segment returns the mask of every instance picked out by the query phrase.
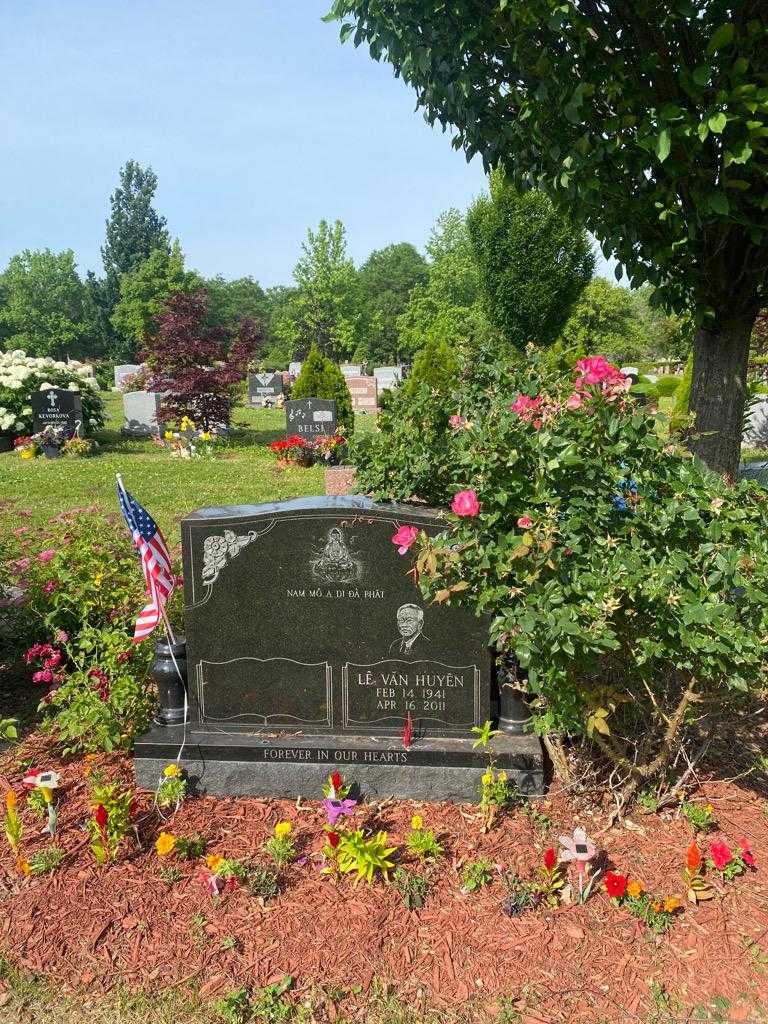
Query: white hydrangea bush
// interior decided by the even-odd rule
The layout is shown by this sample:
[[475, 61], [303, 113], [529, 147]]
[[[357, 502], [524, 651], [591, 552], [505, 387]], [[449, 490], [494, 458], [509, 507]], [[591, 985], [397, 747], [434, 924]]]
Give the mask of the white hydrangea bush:
[[33, 429], [31, 399], [32, 392], [56, 388], [80, 392], [82, 402], [84, 425], [90, 433], [104, 426], [104, 405], [99, 393], [99, 388], [91, 367], [81, 363], [57, 361], [49, 357], [29, 357], [21, 348], [6, 352], [0, 352], [0, 432], [19, 436], [31, 433]]

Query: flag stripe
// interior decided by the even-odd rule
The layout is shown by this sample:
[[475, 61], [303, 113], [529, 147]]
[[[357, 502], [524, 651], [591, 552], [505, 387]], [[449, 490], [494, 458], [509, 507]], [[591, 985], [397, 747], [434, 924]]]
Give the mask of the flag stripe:
[[171, 557], [162, 533], [144, 508], [118, 482], [118, 496], [121, 508], [139, 555], [149, 600], [137, 617], [134, 635], [134, 643], [139, 641], [152, 633], [160, 620], [167, 602], [173, 592], [175, 584], [172, 572]]

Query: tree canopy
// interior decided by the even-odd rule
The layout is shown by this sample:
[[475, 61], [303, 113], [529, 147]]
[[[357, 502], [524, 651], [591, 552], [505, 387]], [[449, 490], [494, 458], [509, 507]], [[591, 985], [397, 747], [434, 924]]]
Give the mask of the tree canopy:
[[768, 203], [764, 186], [768, 169], [768, 26], [762, 0], [729, 5], [720, 0], [639, 0], [608, 3], [601, 0], [495, 0], [486, 4], [473, 0], [334, 0], [328, 18], [342, 20], [341, 38], [368, 43], [373, 59], [385, 59], [413, 87], [429, 121], [454, 126], [456, 147], [481, 156], [488, 168], [503, 163], [514, 184], [523, 189], [539, 186], [598, 237], [606, 256], [614, 255], [634, 286], [652, 282], [658, 298], [682, 312], [691, 305], [699, 325], [695, 345], [692, 403], [701, 435], [696, 447], [713, 467], [734, 472], [739, 453], [749, 334], [768, 287]]
[[74, 253], [70, 248], [57, 254], [46, 248], [42, 250], [26, 250], [12, 257], [6, 270], [0, 277], [0, 291], [2, 298], [0, 305], [0, 329], [9, 348], [22, 348], [31, 356], [60, 356], [79, 353], [81, 343], [88, 330], [83, 304], [84, 296], [83, 285], [77, 273]]

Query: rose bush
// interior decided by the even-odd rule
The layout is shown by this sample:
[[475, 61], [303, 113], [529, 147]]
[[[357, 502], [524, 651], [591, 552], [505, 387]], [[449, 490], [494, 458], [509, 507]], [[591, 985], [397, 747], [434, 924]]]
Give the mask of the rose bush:
[[[648, 780], [663, 775], [680, 744], [709, 731], [727, 706], [763, 683], [768, 629], [768, 541], [764, 527], [768, 495], [751, 482], [731, 483], [709, 471], [669, 437], [658, 415], [639, 405], [614, 367], [598, 359], [580, 361], [573, 375], [552, 375], [534, 354], [525, 365], [485, 376], [483, 388], [457, 394], [450, 414], [461, 418], [459, 426], [446, 425], [440, 444], [441, 456], [418, 495], [449, 505], [464, 491], [442, 534], [432, 540], [421, 534], [412, 549], [424, 594], [438, 602], [464, 602], [491, 616], [491, 640], [501, 654], [513, 655], [528, 676], [519, 683], [530, 695], [535, 727], [559, 753], [558, 739], [577, 738], [605, 759], [625, 799]], [[380, 496], [403, 497], [386, 493], [387, 470], [383, 448], [376, 454]], [[390, 454], [394, 491], [402, 478], [397, 447]]]
[[68, 364], [48, 358], [29, 358], [22, 349], [9, 352], [0, 352], [0, 431], [16, 435], [31, 434], [33, 429], [31, 399], [32, 392], [54, 388], [80, 392], [83, 409], [84, 433], [103, 428], [105, 420], [103, 402], [100, 396], [98, 384], [84, 364]]

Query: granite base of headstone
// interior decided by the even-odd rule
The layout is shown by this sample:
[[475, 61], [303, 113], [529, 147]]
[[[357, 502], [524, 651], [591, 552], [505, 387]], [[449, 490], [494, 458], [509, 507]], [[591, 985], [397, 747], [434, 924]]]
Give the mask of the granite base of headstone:
[[123, 395], [123, 411], [124, 415], [122, 433], [128, 436], [147, 438], [164, 432], [165, 427], [158, 415], [159, 409], [165, 397], [164, 393], [137, 391], [139, 392], [128, 392]]
[[[473, 746], [472, 728], [497, 717], [499, 702], [496, 674], [488, 645], [488, 623], [466, 609], [425, 603], [390, 538], [404, 524], [435, 534], [446, 526], [441, 515], [416, 506], [377, 504], [364, 497], [323, 497], [254, 506], [203, 509], [182, 520], [189, 713], [187, 725], [156, 726], [135, 744], [135, 768], [139, 784], [150, 789], [185, 740], [181, 763], [198, 792], [317, 799], [328, 775], [338, 767], [364, 798], [392, 797], [439, 801], [476, 801], [487, 757]], [[536, 736], [502, 733], [492, 740], [496, 764], [529, 796], [543, 792], [543, 758]]]

